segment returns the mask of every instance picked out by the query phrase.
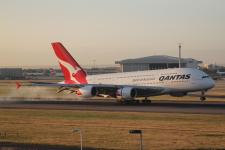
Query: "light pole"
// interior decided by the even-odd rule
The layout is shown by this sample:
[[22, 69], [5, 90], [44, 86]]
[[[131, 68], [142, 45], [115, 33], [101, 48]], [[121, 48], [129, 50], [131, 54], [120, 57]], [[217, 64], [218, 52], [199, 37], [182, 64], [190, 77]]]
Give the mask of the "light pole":
[[83, 149], [83, 142], [82, 137], [82, 133], [81, 129], [77, 128], [75, 128], [75, 130], [74, 128], [72, 132], [74, 133], [79, 132], [80, 134], [80, 144], [81, 150]]
[[132, 134], [140, 134], [140, 150], [143, 150], [143, 146], [142, 135], [142, 130], [130, 130], [129, 133]]
[[181, 68], [181, 43], [179, 43], [179, 68]]

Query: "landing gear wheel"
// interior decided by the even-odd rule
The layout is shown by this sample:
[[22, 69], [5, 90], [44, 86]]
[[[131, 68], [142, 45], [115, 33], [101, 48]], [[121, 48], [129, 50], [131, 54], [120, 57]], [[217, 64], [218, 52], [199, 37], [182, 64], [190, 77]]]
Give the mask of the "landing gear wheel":
[[117, 101], [116, 99], [117, 103], [122, 104], [125, 102], [123, 100], [117, 99]]
[[147, 104], [147, 103], [151, 103], [151, 100], [148, 100], [148, 98], [146, 96], [144, 100], [142, 100], [142, 103]]
[[201, 91], [201, 95], [200, 99], [201, 101], [205, 101], [206, 99], [205, 95], [205, 91]]
[[139, 101], [131, 99], [128, 100], [127, 98], [127, 100], [123, 100], [123, 104], [130, 105], [138, 103]]
[[206, 97], [200, 97], [201, 102], [202, 101], [205, 101], [206, 99]]

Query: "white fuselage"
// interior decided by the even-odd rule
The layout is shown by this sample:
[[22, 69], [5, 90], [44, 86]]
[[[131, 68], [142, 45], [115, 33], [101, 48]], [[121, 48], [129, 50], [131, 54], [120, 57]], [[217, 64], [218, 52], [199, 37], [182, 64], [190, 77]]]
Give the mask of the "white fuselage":
[[215, 83], [207, 74], [197, 69], [189, 68], [176, 68], [172, 69], [153, 70], [143, 71], [132, 72], [118, 73], [108, 74], [94, 75], [88, 76], [87, 79], [89, 84], [102, 84], [119, 85], [134, 86], [155, 87], [160, 87], [164, 88], [168, 90], [168, 92], [190, 92], [207, 90], [213, 87], [214, 87]]

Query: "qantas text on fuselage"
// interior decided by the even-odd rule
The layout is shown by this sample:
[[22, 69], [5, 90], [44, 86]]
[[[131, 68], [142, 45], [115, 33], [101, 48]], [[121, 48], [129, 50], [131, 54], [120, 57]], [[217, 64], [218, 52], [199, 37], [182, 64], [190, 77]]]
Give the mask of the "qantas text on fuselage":
[[170, 80], [179, 80], [186, 79], [190, 79], [191, 75], [192, 74], [185, 74], [181, 75], [177, 75], [165, 76], [161, 76], [159, 79], [159, 81]]

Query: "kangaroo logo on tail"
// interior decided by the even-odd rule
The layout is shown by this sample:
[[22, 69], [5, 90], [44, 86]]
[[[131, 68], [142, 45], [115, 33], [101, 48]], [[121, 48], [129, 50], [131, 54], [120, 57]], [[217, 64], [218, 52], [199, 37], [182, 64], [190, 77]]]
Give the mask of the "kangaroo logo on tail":
[[63, 81], [67, 84], [87, 84], [86, 76], [88, 75], [86, 73], [81, 67], [70, 54], [60, 42], [54, 42], [56, 43], [52, 43], [52, 46], [56, 55], [58, 59], [59, 64], [64, 75], [65, 81]]

